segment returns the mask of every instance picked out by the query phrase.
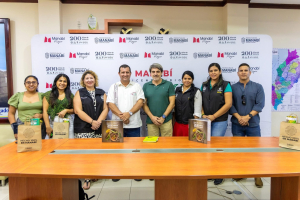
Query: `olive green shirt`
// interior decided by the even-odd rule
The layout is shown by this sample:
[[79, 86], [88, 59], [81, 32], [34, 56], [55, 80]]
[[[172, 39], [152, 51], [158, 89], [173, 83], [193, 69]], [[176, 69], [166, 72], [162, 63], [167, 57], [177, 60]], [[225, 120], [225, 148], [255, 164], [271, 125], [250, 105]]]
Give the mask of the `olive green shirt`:
[[[163, 79], [162, 78], [162, 82], [158, 85], [157, 86], [152, 83], [152, 79], [151, 81], [144, 84], [143, 89], [145, 96], [147, 100], [147, 105], [149, 108], [151, 113], [155, 116], [160, 117], [163, 115], [170, 103], [169, 98], [171, 96], [175, 96], [175, 90], [174, 85], [170, 82]], [[165, 123], [172, 119], [172, 113], [170, 113], [166, 118], [164, 122]], [[149, 124], [153, 124], [153, 123], [148, 115], [146, 123]]]
[[18, 111], [18, 118], [23, 122], [25, 122], [26, 118], [31, 118], [36, 114], [41, 114], [42, 112], [43, 106], [42, 101], [43, 97], [43, 93], [38, 92], [39, 100], [38, 102], [32, 103], [23, 102], [24, 92], [19, 92], [15, 94], [8, 100], [8, 104], [11, 106], [15, 107]]
[[[66, 97], [62, 100], [57, 99], [53, 107], [51, 107], [50, 102], [50, 97], [51, 91], [49, 91], [44, 94], [45, 98], [49, 104], [47, 112], [51, 119], [51, 120], [55, 120], [54, 119], [57, 114], [58, 113], [65, 109], [73, 109], [73, 100], [74, 96], [75, 95], [71, 94], [71, 102], [70, 106], [68, 100]], [[68, 113], [64, 116], [66, 119], [69, 115]]]

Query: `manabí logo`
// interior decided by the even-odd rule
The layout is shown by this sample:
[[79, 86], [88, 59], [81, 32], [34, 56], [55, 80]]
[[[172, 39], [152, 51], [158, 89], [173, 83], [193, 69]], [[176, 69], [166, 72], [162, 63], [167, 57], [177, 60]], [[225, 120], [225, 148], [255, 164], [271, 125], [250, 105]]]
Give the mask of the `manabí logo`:
[[50, 38], [45, 37], [44, 39], [44, 43], [48, 43], [46, 42], [51, 43], [51, 38], [49, 37]]
[[119, 43], [126, 43], [126, 38], [123, 38], [119, 37]]
[[235, 57], [236, 55], [237, 57], [237, 52], [226, 52], [222, 53], [218, 52], [218, 56], [216, 57], [221, 58], [230, 58], [231, 59]]
[[149, 53], [145, 52], [144, 57], [145, 58], [151, 58], [151, 53]]
[[48, 83], [46, 83], [46, 88], [52, 88], [52, 84]]
[[200, 38], [197, 38], [193, 37], [193, 43], [200, 43]]
[[59, 44], [63, 42], [64, 40], [65, 42], [65, 37], [46, 37], [45, 35], [44, 39], [44, 43], [53, 43], [51, 42]]
[[224, 53], [221, 53], [219, 51], [217, 57], [220, 58], [224, 58]]
[[164, 57], [164, 52], [153, 52], [149, 53], [145, 52], [144, 57], [145, 58], [154, 58], [158, 59], [162, 58], [163, 55]]
[[69, 58], [76, 58], [76, 53], [71, 53], [70, 51], [69, 56]]

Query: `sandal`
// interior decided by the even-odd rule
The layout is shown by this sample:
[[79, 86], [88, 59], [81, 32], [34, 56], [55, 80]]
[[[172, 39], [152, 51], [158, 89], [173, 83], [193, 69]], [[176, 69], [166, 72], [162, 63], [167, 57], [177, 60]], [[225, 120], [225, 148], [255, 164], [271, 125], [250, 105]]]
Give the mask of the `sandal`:
[[[89, 190], [90, 188], [90, 186], [91, 184], [89, 179], [86, 179], [84, 182], [83, 187], [81, 187], [85, 190]], [[85, 186], [86, 184], [86, 188]]]

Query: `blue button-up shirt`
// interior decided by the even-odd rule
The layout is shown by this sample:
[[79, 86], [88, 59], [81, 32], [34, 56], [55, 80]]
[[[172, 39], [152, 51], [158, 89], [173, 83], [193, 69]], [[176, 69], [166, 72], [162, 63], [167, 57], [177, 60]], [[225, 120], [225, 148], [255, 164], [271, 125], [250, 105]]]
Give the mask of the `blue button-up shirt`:
[[[245, 116], [249, 114], [252, 110], [259, 112], [262, 112], [262, 110], [265, 104], [265, 96], [263, 88], [261, 84], [250, 81], [246, 84], [246, 86], [244, 89], [244, 84], [239, 82], [236, 83], [232, 85], [232, 93], [233, 99], [232, 106], [229, 112], [231, 115], [235, 113], [237, 113], [241, 116]], [[249, 126], [252, 127], [258, 126], [260, 122], [260, 118], [258, 113], [257, 115], [253, 116], [249, 121]], [[231, 121], [232, 123], [239, 124], [239, 123], [236, 117], [232, 116]], [[246, 103], [246, 105], [242, 105], [242, 95], [245, 95]]]

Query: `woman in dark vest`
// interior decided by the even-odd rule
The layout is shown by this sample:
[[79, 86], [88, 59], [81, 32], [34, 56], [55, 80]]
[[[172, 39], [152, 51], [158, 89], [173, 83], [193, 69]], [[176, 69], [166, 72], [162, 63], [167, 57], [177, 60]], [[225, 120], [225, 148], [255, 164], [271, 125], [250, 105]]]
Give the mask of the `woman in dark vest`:
[[[73, 103], [75, 115], [74, 124], [74, 132], [75, 138], [101, 138], [102, 136], [101, 129], [101, 125], [102, 121], [106, 119], [108, 112], [108, 108], [106, 102], [107, 97], [104, 90], [96, 88], [98, 85], [98, 77], [95, 72], [90, 70], [86, 70], [82, 75], [80, 83], [83, 88], [79, 89], [75, 94]], [[88, 190], [90, 187], [90, 180], [86, 178], [83, 188]]]
[[[207, 81], [203, 83], [201, 87], [202, 99], [202, 118], [206, 118], [211, 120], [211, 136], [224, 136], [227, 128], [228, 112], [232, 105], [232, 90], [230, 82], [223, 80], [221, 68], [218, 63], [213, 63], [208, 66], [209, 77]], [[224, 179], [215, 179], [214, 182], [215, 185], [219, 185], [223, 183]]]
[[200, 118], [201, 114], [202, 103], [202, 99], [201, 94], [199, 89], [194, 86], [193, 82], [194, 78], [194, 74], [190, 71], [185, 71], [182, 76], [182, 81], [183, 85], [181, 87], [177, 87], [175, 91], [176, 98], [175, 103], [175, 122], [174, 127], [173, 136], [188, 136], [188, 121], [189, 119]]

